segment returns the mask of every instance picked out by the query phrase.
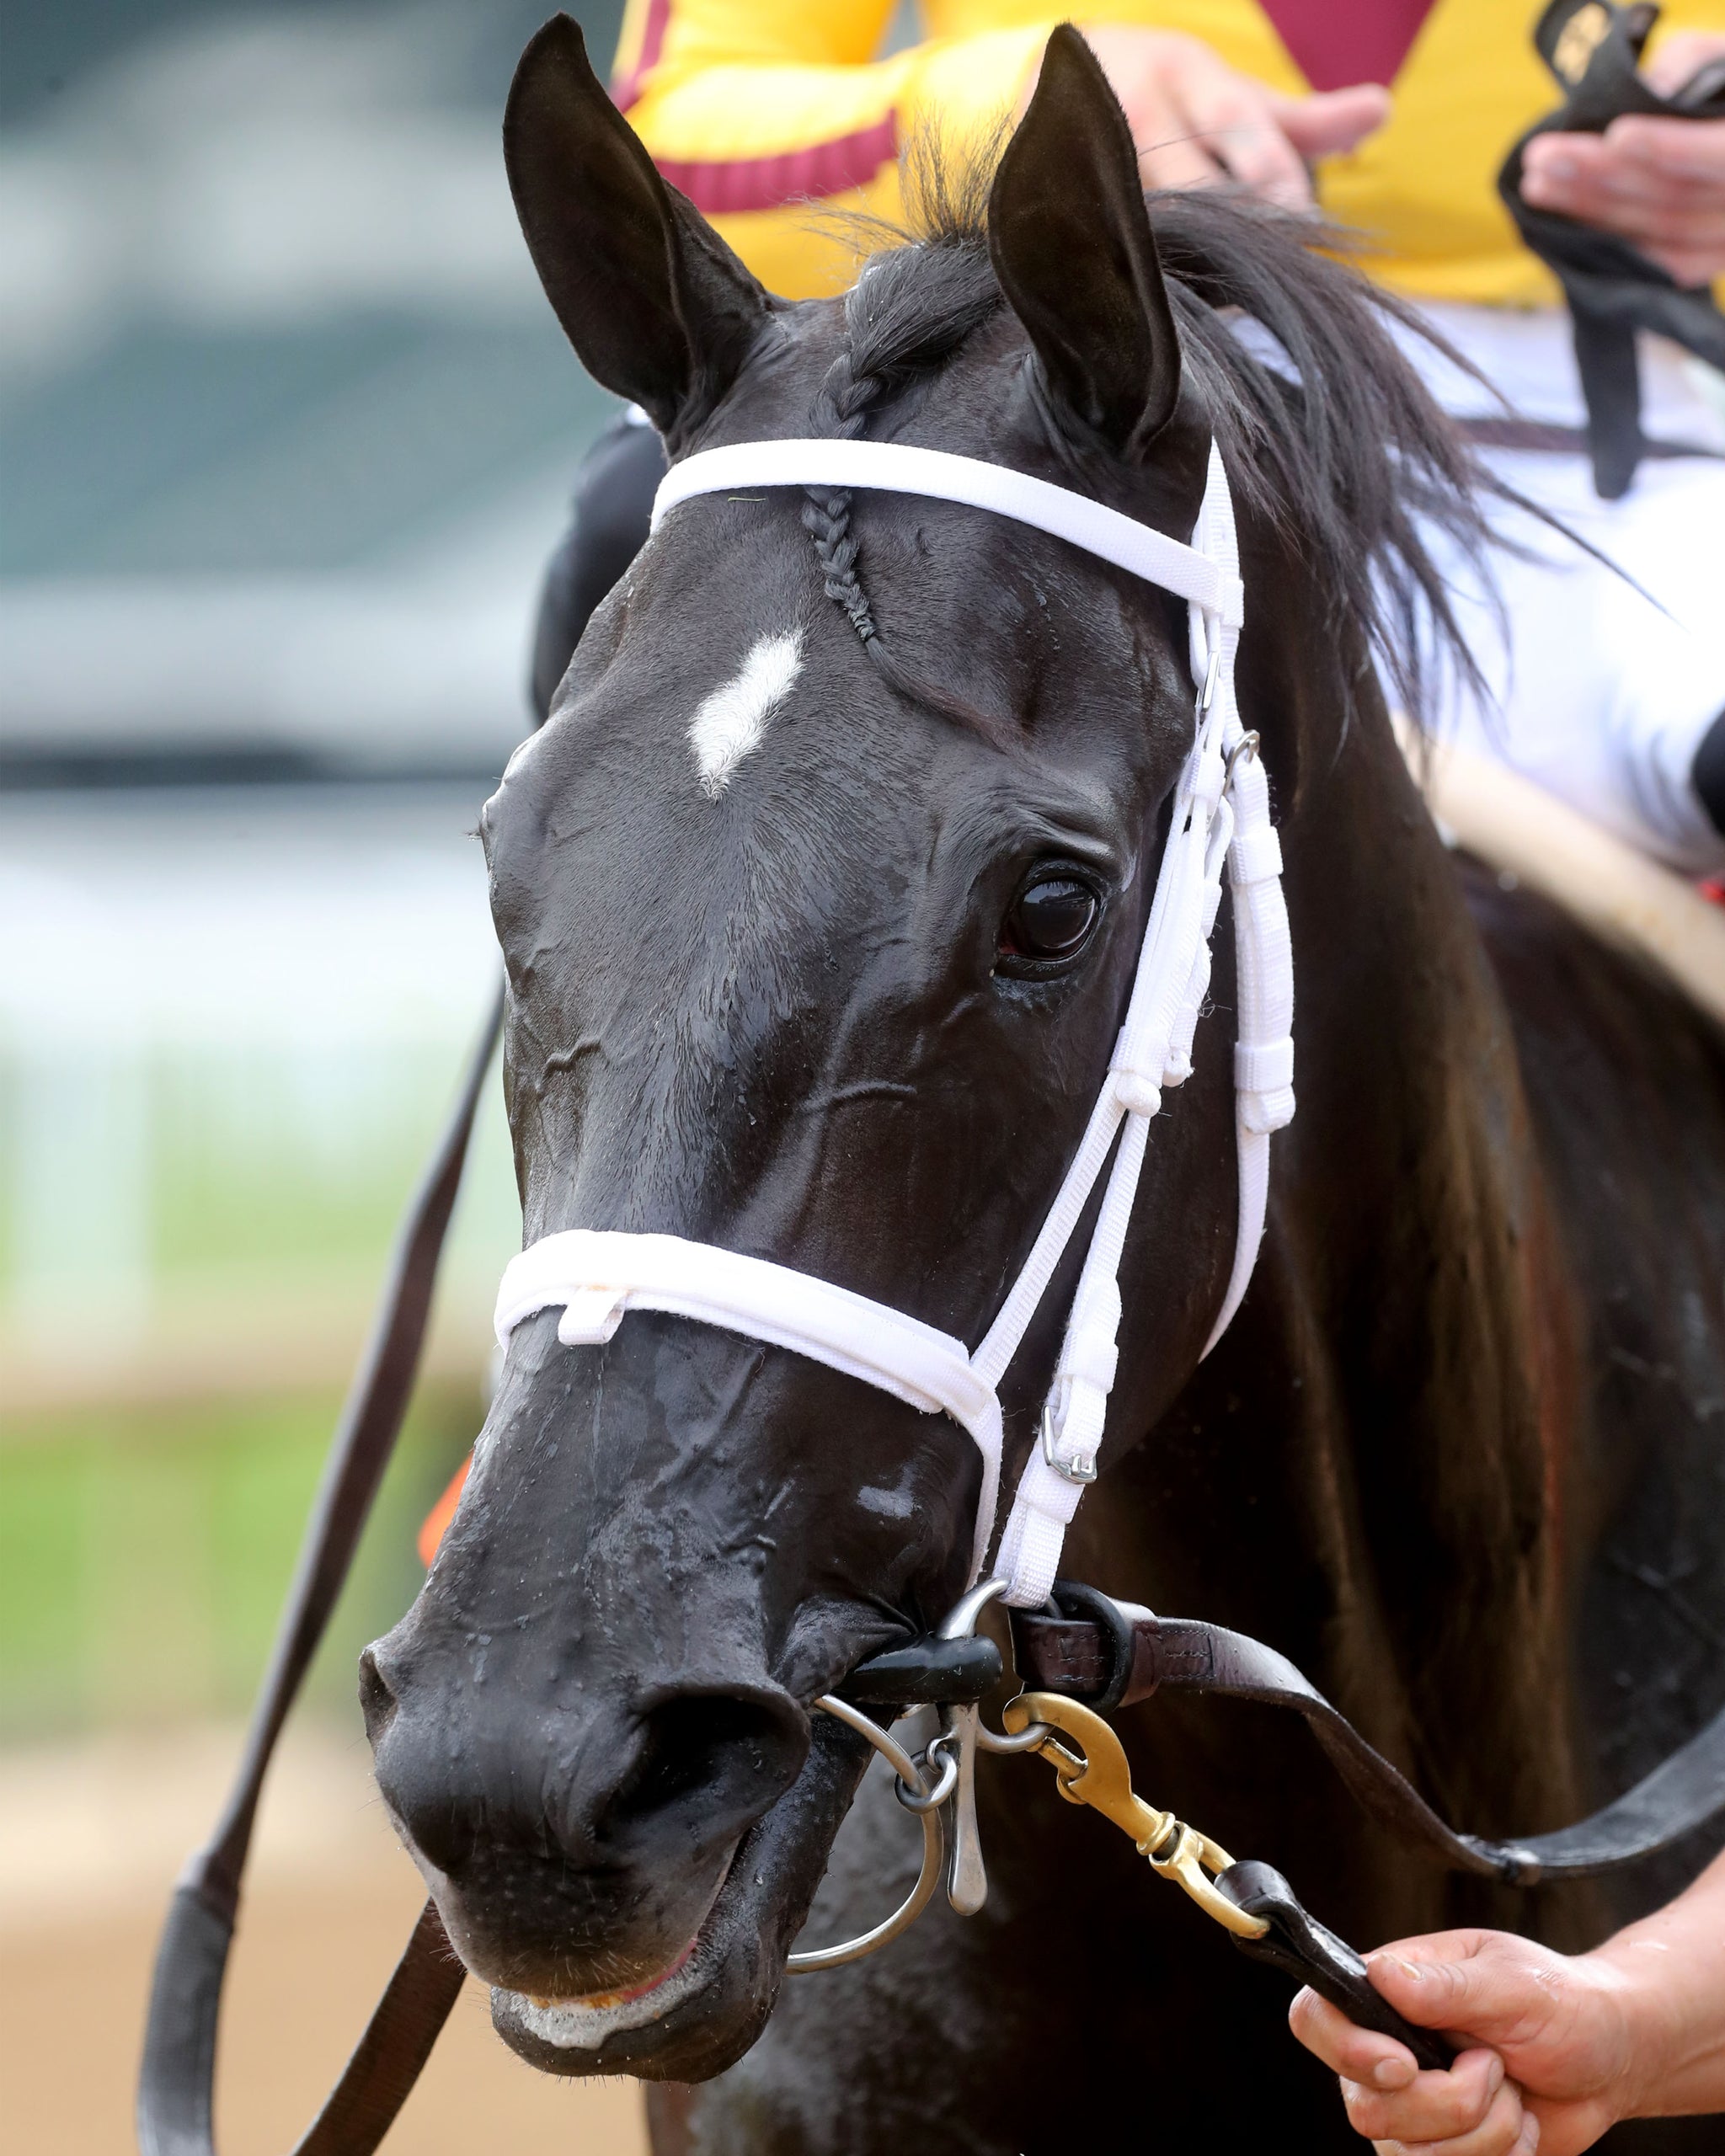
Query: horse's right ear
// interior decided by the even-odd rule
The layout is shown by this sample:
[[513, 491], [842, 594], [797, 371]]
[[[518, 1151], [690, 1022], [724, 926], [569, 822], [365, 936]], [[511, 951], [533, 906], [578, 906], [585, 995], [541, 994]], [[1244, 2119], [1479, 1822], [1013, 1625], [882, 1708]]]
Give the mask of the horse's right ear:
[[667, 438], [700, 422], [733, 382], [767, 316], [768, 296], [687, 200], [666, 184], [594, 72], [577, 23], [560, 13], [536, 33], [518, 63], [505, 112], [504, 147], [508, 179], [527, 246], [548, 299], [582, 362], [601, 384], [639, 403]]
[[989, 245], [999, 282], [1032, 339], [1043, 381], [1058, 411], [1130, 462], [1142, 456], [1175, 410], [1181, 382], [1180, 346], [1144, 197], [1130, 127], [1098, 61], [1079, 32], [1066, 23], [1049, 37], [1035, 92], [997, 167], [988, 211]]

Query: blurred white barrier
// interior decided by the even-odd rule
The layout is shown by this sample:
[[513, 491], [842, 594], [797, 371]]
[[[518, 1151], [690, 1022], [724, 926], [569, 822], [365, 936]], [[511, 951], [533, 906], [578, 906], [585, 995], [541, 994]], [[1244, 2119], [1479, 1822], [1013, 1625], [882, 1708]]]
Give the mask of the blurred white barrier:
[[499, 772], [526, 728], [521, 681], [536, 590], [525, 574], [501, 596], [350, 575], [265, 579], [19, 579], [0, 587], [0, 686], [8, 757], [92, 755], [140, 749], [186, 752], [212, 749], [296, 755], [332, 771], [360, 776], [408, 769], [418, 774]]
[[[13, 796], [0, 811], [0, 1065], [5, 1141], [0, 1189], [7, 1257], [0, 1286], [0, 1333], [8, 1361], [8, 1412], [81, 1398], [339, 1380], [366, 1321], [382, 1253], [499, 969], [473, 825], [473, 789], [266, 788], [196, 794]], [[482, 1364], [491, 1280], [519, 1237], [499, 1101], [493, 1101], [451, 1250], [447, 1315], [473, 1367]]]

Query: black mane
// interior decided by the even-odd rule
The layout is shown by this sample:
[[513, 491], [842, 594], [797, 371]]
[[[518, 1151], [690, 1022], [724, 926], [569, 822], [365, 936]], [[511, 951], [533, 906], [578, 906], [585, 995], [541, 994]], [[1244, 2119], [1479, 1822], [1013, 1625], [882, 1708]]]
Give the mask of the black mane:
[[[1146, 197], [1182, 340], [1183, 363], [1203, 397], [1241, 504], [1298, 532], [1335, 631], [1363, 633], [1401, 704], [1417, 719], [1426, 709], [1428, 663], [1435, 644], [1472, 686], [1480, 679], [1416, 520], [1425, 518], [1477, 563], [1488, 538], [1480, 499], [1505, 491], [1480, 463], [1399, 349], [1389, 325], [1415, 334], [1466, 367], [1408, 304], [1368, 281], [1347, 258], [1335, 227], [1221, 189]], [[987, 252], [986, 209], [992, 173], [1006, 137], [1003, 131], [957, 157], [924, 137], [911, 144], [902, 166], [905, 221], [847, 217], [844, 227], [875, 247], [846, 301], [846, 342], [824, 382], [811, 419], [816, 432], [855, 435], [916, 376], [946, 361], [1004, 302]], [[873, 659], [894, 671], [857, 576], [847, 494], [811, 488], [804, 520], [814, 537], [830, 596], [844, 607]], [[1242, 339], [1242, 317], [1268, 334]]]

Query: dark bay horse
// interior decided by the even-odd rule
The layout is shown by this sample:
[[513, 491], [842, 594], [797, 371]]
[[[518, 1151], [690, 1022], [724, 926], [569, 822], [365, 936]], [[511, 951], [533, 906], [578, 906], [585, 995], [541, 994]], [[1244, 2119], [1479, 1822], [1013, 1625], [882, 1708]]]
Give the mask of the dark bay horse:
[[[549, 298], [589, 370], [647, 409], [671, 451], [823, 431], [928, 444], [1046, 477], [1183, 538], [1215, 435], [1239, 497], [1247, 608], [1239, 696], [1275, 784], [1298, 975], [1299, 1116], [1276, 1143], [1269, 1225], [1256, 1278], [1233, 1329], [1199, 1362], [1231, 1262], [1236, 1201], [1226, 937], [1190, 1082], [1156, 1121], [1122, 1274], [1126, 1318], [1100, 1482], [1077, 1515], [1064, 1569], [1108, 1591], [1252, 1631], [1289, 1653], [1453, 1820], [1490, 1834], [1559, 1826], [1651, 1767], [1725, 1695], [1725, 1041], [1654, 979], [1445, 852], [1397, 750], [1370, 658], [1420, 600], [1444, 616], [1413, 513], [1477, 536], [1466, 462], [1384, 331], [1380, 300], [1286, 220], [1221, 200], [1143, 200], [1124, 118], [1076, 34], [1056, 34], [1033, 104], [984, 191], [934, 172], [923, 227], [831, 303], [774, 301], [655, 172], [559, 20], [524, 57], [505, 130], [515, 201]], [[1284, 2031], [1285, 1988], [1243, 1961], [1101, 1820], [1062, 1806], [1037, 1761], [985, 1761], [980, 1797], [991, 1897], [967, 1921], [942, 1908], [874, 1959], [781, 1987], [788, 1951], [873, 1922], [902, 1891], [918, 1839], [847, 1730], [809, 1706], [866, 1657], [936, 1622], [963, 1588], [979, 1462], [964, 1433], [796, 1354], [675, 1317], [633, 1312], [606, 1348], [560, 1346], [554, 1311], [519, 1326], [454, 1525], [413, 1610], [365, 1659], [364, 1694], [382, 1791], [509, 2044], [546, 2071], [645, 2077], [660, 2151], [777, 2152], [1339, 2148], [1335, 2090]], [[1125, 574], [999, 517], [912, 497], [773, 491], [681, 508], [591, 622], [545, 730], [519, 753], [483, 818], [497, 927], [510, 969], [506, 1083], [528, 1241], [571, 1225], [665, 1231], [785, 1262], [978, 1340], [1027, 1253], [1108, 1065], [1192, 716], [1183, 607]], [[1514, 1892], [1428, 1870], [1356, 1813], [1304, 1731], [1242, 1704], [1156, 1700], [1121, 1721], [1138, 1785], [1229, 1846], [1284, 1868], [1316, 1913], [1356, 1941], [1482, 1919], [1578, 1946], [1627, 1911], [1591, 1887]], [[1005, 1384], [1010, 1470], [1028, 1449], [1079, 1256], [1076, 1246]], [[1684, 1852], [1626, 1891], [1650, 1897], [1681, 1876]], [[1242, 312], [1270, 330], [1280, 355], [1235, 334]]]

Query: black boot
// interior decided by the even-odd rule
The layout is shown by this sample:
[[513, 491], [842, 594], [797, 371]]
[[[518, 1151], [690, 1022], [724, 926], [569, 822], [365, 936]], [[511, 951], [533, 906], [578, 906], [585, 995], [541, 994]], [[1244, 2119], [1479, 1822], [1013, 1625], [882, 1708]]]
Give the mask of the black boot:
[[536, 627], [529, 690], [536, 722], [543, 723], [588, 619], [622, 575], [648, 536], [653, 499], [666, 467], [663, 447], [654, 428], [632, 412], [621, 416], [598, 438], [580, 467], [574, 494], [570, 526], [547, 565]]
[[1703, 737], [1692, 766], [1693, 784], [1716, 830], [1725, 835], [1725, 711], [1721, 712]]

